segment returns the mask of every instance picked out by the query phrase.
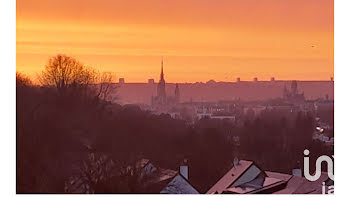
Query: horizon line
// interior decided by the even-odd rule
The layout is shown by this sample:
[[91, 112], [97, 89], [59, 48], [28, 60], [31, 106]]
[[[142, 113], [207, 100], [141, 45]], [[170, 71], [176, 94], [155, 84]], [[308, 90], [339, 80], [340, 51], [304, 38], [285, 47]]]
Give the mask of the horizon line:
[[[209, 80], [205, 82], [201, 81], [193, 82], [166, 82], [166, 84], [193, 84], [200, 83], [204, 84], [217, 83], [245, 83], [249, 82], [253, 83], [266, 82], [272, 82], [270, 83], [279, 82], [289, 82], [293, 81], [302, 82], [333, 82], [334, 84], [334, 80], [329, 80], [331, 79], [325, 80], [307, 80], [288, 79], [284, 80], [273, 80], [275, 81], [269, 80], [260, 80], [256, 81], [252, 80], [231, 81], [221, 81]], [[134, 83], [141, 84], [150, 84], [150, 82], [146, 81], [141, 82], [137, 81], [133, 81], [129, 82], [124, 81], [124, 82], [117, 81], [115, 82], [111, 82], [114, 84], [120, 84], [118, 83], [127, 84], [136, 84]], [[154, 81], [153, 84], [158, 84], [158, 82]], [[124, 79], [125, 81], [125, 78], [118, 78], [120, 79]]]

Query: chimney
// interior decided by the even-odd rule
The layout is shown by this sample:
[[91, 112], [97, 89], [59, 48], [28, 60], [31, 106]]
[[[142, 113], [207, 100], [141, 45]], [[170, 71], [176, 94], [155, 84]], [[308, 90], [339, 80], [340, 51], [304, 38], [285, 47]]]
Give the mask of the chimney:
[[185, 178], [188, 180], [188, 168], [187, 159], [184, 159], [183, 163], [180, 165], [180, 174]]
[[297, 169], [292, 169], [292, 174], [293, 176], [302, 177], [302, 171], [299, 167], [298, 169], [296, 168]]
[[292, 168], [292, 174], [293, 176], [302, 177], [302, 171], [300, 163], [300, 161], [297, 161], [296, 166], [293, 170]]
[[234, 157], [233, 163], [234, 167], [238, 166], [239, 165], [239, 161], [238, 157]]

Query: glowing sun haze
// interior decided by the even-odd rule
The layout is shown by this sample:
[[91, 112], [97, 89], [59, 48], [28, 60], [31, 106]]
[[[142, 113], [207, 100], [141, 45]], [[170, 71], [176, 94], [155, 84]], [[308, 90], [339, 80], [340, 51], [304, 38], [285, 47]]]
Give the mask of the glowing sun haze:
[[42, 70], [49, 57], [61, 53], [73, 56], [85, 64], [103, 71], [115, 72], [118, 77], [124, 77], [127, 82], [145, 82], [149, 78], [159, 78], [161, 56], [164, 57], [165, 75], [167, 82], [188, 82], [205, 81], [212, 79], [219, 81], [232, 81], [237, 77], [247, 81], [257, 76], [260, 80], [268, 80], [271, 76], [277, 79], [328, 80], [333, 74], [333, 0], [168, 0], [17, 0], [17, 70], [33, 76]]

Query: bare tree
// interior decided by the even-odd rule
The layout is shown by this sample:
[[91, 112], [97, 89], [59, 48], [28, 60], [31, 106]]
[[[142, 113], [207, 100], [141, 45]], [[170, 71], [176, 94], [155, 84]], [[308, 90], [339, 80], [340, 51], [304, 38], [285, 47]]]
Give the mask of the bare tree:
[[85, 66], [77, 60], [75, 58], [61, 54], [51, 57], [46, 65], [44, 70], [39, 77], [39, 81], [40, 81], [42, 85], [51, 86], [55, 86], [60, 93], [63, 92], [70, 87], [75, 86], [86, 86], [94, 82], [96, 78], [96, 71], [91, 68]]
[[88, 158], [79, 164], [78, 171], [73, 175], [69, 177], [67, 181], [65, 181], [65, 185], [64, 189], [66, 193], [131, 193], [135, 193], [139, 190], [142, 183], [140, 181], [141, 168], [136, 168], [135, 162], [130, 161], [128, 162], [124, 162], [112, 159], [111, 157], [101, 152], [92, 151], [88, 154]]
[[116, 89], [117, 85], [113, 84], [116, 78], [115, 75], [109, 72], [103, 72], [101, 73], [94, 69], [86, 66], [81, 63], [77, 60], [75, 58], [60, 54], [50, 58], [44, 70], [38, 78], [41, 84], [45, 86], [51, 86], [55, 87], [61, 95], [68, 95], [71, 97], [82, 98], [92, 101], [89, 99], [108, 101], [113, 101], [114, 99]]
[[27, 76], [19, 72], [16, 72], [16, 86], [31, 86], [33, 84], [30, 78]]
[[96, 96], [102, 100], [108, 101], [112, 101], [114, 99], [113, 95], [115, 95], [115, 93], [117, 86], [112, 82], [115, 82], [116, 78], [116, 77], [113, 73], [109, 72], [104, 72], [99, 74], [97, 84]]

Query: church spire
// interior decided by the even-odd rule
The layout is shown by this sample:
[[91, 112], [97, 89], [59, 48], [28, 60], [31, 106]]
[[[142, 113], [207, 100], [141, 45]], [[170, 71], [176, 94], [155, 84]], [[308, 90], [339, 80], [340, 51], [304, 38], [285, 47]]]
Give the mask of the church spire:
[[164, 80], [164, 76], [163, 67], [163, 59], [162, 57], [161, 64], [161, 71], [160, 80]]
[[157, 94], [159, 101], [163, 104], [167, 103], [166, 102], [166, 99], [165, 84], [163, 68], [163, 59], [162, 57], [161, 64], [161, 71], [160, 78], [157, 89]]

